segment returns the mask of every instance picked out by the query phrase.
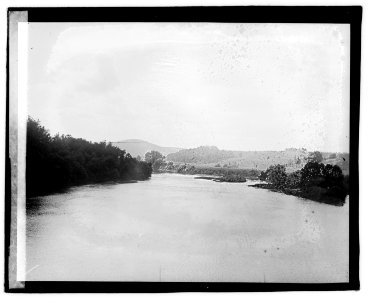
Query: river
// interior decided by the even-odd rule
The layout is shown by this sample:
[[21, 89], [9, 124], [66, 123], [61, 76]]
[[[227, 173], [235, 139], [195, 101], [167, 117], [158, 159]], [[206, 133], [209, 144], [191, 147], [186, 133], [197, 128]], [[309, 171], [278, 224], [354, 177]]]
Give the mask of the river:
[[153, 174], [152, 179], [136, 183], [92, 185], [71, 188], [65, 193], [27, 199], [26, 280], [33, 281], [174, 281], [287, 282], [347, 282], [349, 278], [349, 200], [343, 207], [336, 207], [248, 186], [249, 183], [236, 183], [216, 182], [178, 174]]

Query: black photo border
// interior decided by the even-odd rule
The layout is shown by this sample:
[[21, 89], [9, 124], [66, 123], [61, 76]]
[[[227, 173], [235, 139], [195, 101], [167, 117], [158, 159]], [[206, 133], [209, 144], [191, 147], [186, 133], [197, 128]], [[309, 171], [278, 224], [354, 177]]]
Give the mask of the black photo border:
[[[6, 169], [5, 204], [5, 291], [15, 293], [63, 293], [68, 292], [107, 293], [118, 292], [141, 293], [196, 292], [260, 292], [283, 291], [320, 291], [343, 290], [360, 290], [359, 271], [359, 173], [358, 168], [360, 93], [361, 28], [362, 12], [362, 6], [222, 6], [210, 7], [196, 6], [184, 7], [13, 7], [8, 9], [7, 78], [6, 109], [6, 152], [5, 163]], [[10, 217], [11, 185], [9, 151], [9, 13], [15, 11], [28, 11], [28, 22], [204, 22], [227, 23], [315, 23], [350, 24], [350, 172], [349, 245], [349, 283], [320, 283], [316, 284], [290, 283], [255, 283], [215, 282], [87, 282], [25, 281], [24, 288], [14, 289], [9, 288], [9, 275]]]

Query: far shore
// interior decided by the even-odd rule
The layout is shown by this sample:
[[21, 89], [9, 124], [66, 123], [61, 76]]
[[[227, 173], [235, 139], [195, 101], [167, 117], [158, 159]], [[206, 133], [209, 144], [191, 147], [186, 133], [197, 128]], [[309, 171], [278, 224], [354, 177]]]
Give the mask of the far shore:
[[197, 173], [193, 172], [184, 172], [170, 171], [167, 170], [163, 171], [153, 172], [153, 174], [172, 174], [189, 175], [196, 176], [195, 179], [200, 179], [209, 180], [217, 182], [224, 182], [239, 183], [243, 183], [248, 181], [249, 180], [258, 180], [258, 177], [252, 176], [247, 176], [236, 174], [230, 174], [218, 175], [206, 174], [202, 172]]
[[196, 179], [200, 179], [209, 180], [217, 182], [224, 182], [239, 183], [243, 183], [247, 181], [245, 178], [241, 179], [238, 179], [231, 177], [230, 178], [225, 176], [224, 177], [218, 176], [198, 176], [194, 178]]
[[198, 166], [186, 164], [177, 164], [170, 167], [166, 166], [154, 171], [154, 173], [170, 173], [188, 175], [197, 175], [196, 179], [201, 179], [210, 180], [218, 182], [222, 182], [243, 183], [248, 181], [246, 180], [258, 180], [261, 171], [254, 169], [244, 169], [230, 168], [216, 167]]
[[[264, 189], [274, 192], [280, 193], [318, 202], [332, 205], [337, 206], [343, 206], [346, 200], [330, 196], [325, 192], [329, 192], [327, 190], [321, 189], [317, 191], [304, 191], [299, 188], [290, 189], [292, 188], [285, 188], [281, 189], [277, 188], [271, 184], [267, 183], [263, 181], [263, 183], [257, 183], [248, 185], [250, 187]], [[208, 180], [216, 182], [244, 183], [249, 180], [251, 181], [256, 180], [259, 182], [259, 178], [252, 176], [248, 176], [248, 178], [241, 177], [232, 175], [233, 176], [223, 175], [217, 175], [197, 174], [180, 173], [175, 171], [166, 171], [164, 172], [154, 172], [157, 174], [161, 174], [166, 173], [170, 174], [191, 175], [197, 175], [193, 178], [198, 179]]]

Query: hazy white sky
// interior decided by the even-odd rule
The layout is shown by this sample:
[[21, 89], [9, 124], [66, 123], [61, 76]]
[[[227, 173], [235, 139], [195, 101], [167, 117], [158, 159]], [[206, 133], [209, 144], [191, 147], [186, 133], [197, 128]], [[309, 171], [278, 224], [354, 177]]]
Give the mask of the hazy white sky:
[[215, 145], [222, 149], [243, 150], [280, 150], [290, 147], [304, 147], [310, 150], [349, 152], [349, 25], [325, 24], [226, 24], [204, 23], [83, 23], [77, 24], [29, 23], [29, 114], [38, 120], [54, 134], [58, 132], [95, 141], [116, 141], [133, 138], [145, 140], [159, 145], [189, 148], [205, 145]]

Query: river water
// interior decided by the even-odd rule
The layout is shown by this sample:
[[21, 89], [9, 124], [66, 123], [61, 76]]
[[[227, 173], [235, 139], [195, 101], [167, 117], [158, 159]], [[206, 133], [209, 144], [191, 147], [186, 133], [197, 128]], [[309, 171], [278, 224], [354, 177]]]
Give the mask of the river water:
[[341, 208], [247, 186], [251, 183], [223, 183], [200, 179], [188, 175], [168, 174], [154, 174], [150, 180], [136, 183], [120, 184], [89, 185], [72, 188], [65, 193], [27, 199], [27, 235], [26, 242], [27, 280], [78, 281], [232, 281], [255, 282], [345, 282], [349, 280], [348, 265], [349, 231], [349, 201]]

